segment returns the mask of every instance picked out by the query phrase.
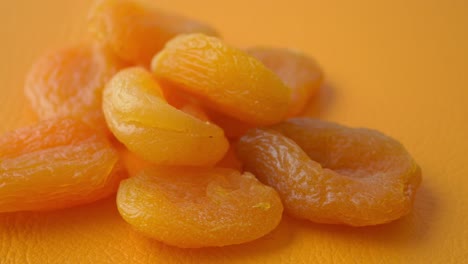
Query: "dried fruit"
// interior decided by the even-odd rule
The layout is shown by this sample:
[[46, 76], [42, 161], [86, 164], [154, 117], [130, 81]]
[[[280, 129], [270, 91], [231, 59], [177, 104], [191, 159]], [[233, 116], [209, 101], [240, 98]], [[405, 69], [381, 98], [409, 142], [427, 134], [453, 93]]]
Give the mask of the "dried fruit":
[[220, 113], [215, 111], [209, 111], [208, 114], [213, 123], [214, 123], [223, 129], [226, 136], [231, 139], [237, 139], [244, 135], [248, 130], [257, 127], [256, 125], [246, 123], [226, 115]]
[[41, 120], [59, 117], [71, 117], [81, 119], [93, 127], [104, 131], [108, 131], [103, 116], [101, 106], [102, 89], [104, 88], [106, 82], [123, 66], [122, 62], [106, 49], [99, 45], [87, 43], [63, 49], [47, 54], [38, 60], [32, 67], [27, 76], [25, 84], [25, 94], [33, 109], [38, 115]]
[[124, 147], [123, 147], [119, 149], [119, 153], [121, 158], [128, 173], [128, 176], [131, 177], [138, 175], [142, 170], [148, 167], [152, 166], [152, 164], [144, 160], [137, 155], [130, 151]]
[[179, 36], [168, 42], [163, 50], [153, 59], [151, 68], [160, 81], [175, 86], [196, 97], [205, 106], [242, 121], [253, 124], [266, 125], [281, 121], [287, 113], [290, 96], [290, 91], [276, 75], [259, 61], [242, 51], [227, 45], [217, 38], [199, 34], [188, 34]]
[[130, 150], [146, 160], [157, 164], [168, 165], [190, 165], [195, 166], [212, 165], [219, 161], [227, 151], [229, 144], [222, 130], [212, 123], [201, 120], [170, 105], [166, 102], [158, 85], [152, 78], [151, 74], [142, 68], [135, 67], [123, 70], [114, 76], [105, 89], [103, 103], [103, 107], [106, 120], [111, 130], [118, 139], [127, 146]]
[[292, 90], [290, 107], [288, 115], [290, 117], [301, 113], [311, 97], [317, 92], [323, 80], [323, 72], [315, 61], [311, 58], [299, 52], [287, 49], [260, 47], [247, 49], [247, 53], [261, 61], [263, 63], [280, 77], [285, 84]]
[[237, 244], [257, 239], [271, 231], [279, 224], [283, 209], [278, 194], [271, 188], [262, 184], [250, 173], [242, 174], [232, 169], [210, 168], [193, 168], [173, 167], [171, 168], [153, 168], [145, 170], [139, 175], [122, 181], [117, 196], [117, 203], [119, 211], [123, 218], [136, 229], [146, 235], [168, 244], [180, 247], [191, 248]]
[[182, 111], [200, 120], [205, 121], [210, 121], [203, 108], [198, 105], [199, 104], [193, 104], [189, 103], [184, 105], [179, 109]]
[[239, 160], [235, 151], [235, 148], [233, 144], [231, 144], [227, 152], [223, 158], [223, 159], [219, 161], [216, 165], [217, 167], [234, 169], [240, 171], [244, 170], [243, 169], [242, 162]]
[[374, 130], [346, 127], [333, 123], [305, 118], [294, 118], [268, 129], [255, 129], [248, 132], [238, 143], [238, 155], [247, 170], [252, 172], [263, 182], [275, 188], [279, 193], [285, 206], [286, 211], [294, 216], [321, 223], [346, 224], [354, 226], [376, 225], [392, 221], [406, 215], [411, 209], [415, 193], [421, 181], [421, 170], [402, 145], [397, 141]]
[[0, 138], [0, 212], [47, 210], [62, 208], [92, 202], [105, 197], [116, 191], [120, 180], [125, 176], [123, 168], [118, 162], [118, 153], [105, 138], [80, 121], [69, 119], [53, 119], [51, 120], [43, 121], [34, 126], [22, 128], [6, 134]]
[[90, 33], [103, 43], [112, 48], [115, 53], [126, 61], [146, 66], [148, 66], [153, 56], [162, 49], [167, 41], [179, 34], [200, 32], [209, 35], [218, 36], [217, 32], [210, 26], [182, 17], [166, 13], [141, 2], [129, 0], [105, 0], [97, 2], [90, 12], [88, 19], [88, 25]]
[[211, 121], [220, 127], [221, 127], [228, 138], [236, 139], [240, 137], [251, 128], [255, 127], [255, 125], [248, 124], [239, 120], [203, 106], [203, 103], [198, 100], [191, 95], [166, 82], [163, 82], [162, 88], [164, 96], [168, 102], [170, 104], [183, 111], [194, 115], [202, 120]]

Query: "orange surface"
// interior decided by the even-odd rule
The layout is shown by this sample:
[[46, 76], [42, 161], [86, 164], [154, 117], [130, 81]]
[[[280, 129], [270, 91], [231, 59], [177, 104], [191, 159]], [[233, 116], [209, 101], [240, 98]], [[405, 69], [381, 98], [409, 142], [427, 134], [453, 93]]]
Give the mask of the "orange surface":
[[[468, 139], [468, 26], [468, 2], [463, 0], [395, 1], [314, 1], [304, 0], [272, 1], [156, 0], [160, 7], [204, 20], [216, 26], [230, 43], [244, 47], [266, 44], [296, 47], [315, 57], [324, 69], [327, 77], [327, 85], [317, 103], [309, 108], [308, 114], [354, 126], [365, 126], [380, 130], [401, 141], [414, 156], [423, 170], [423, 182], [412, 214], [396, 222], [378, 227], [356, 228], [321, 225], [285, 218], [275, 232], [259, 240], [248, 244], [217, 249], [184, 250], [166, 246], [138, 235], [118, 216], [114, 197], [91, 205], [47, 213], [21, 213], [0, 215], [0, 263], [256, 263], [462, 263], [468, 261], [468, 164], [467, 159]], [[0, 132], [29, 123], [22, 93], [23, 78], [33, 60], [49, 48], [75, 42], [85, 31], [85, 16], [91, 1], [32, 0], [0, 1], [0, 82]]]

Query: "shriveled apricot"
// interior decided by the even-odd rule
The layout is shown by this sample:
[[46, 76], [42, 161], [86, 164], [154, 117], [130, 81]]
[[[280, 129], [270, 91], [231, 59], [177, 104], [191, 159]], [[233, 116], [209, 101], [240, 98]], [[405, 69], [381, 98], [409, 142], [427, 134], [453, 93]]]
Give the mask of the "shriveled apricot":
[[163, 50], [153, 58], [151, 69], [162, 83], [168, 83], [181, 89], [199, 99], [204, 105], [222, 113], [248, 123], [263, 125], [273, 124], [283, 119], [287, 113], [291, 92], [275, 74], [256, 59], [240, 50], [229, 46], [219, 39], [201, 34], [189, 34], [179, 36], [168, 42]]
[[107, 85], [104, 91], [103, 108], [107, 123], [115, 136], [133, 152], [146, 160], [157, 164], [168, 165], [191, 165], [195, 166], [208, 165], [213, 165], [223, 157], [229, 146], [228, 142], [222, 130], [217, 126], [207, 121], [203, 121], [168, 104], [164, 98], [158, 85], [149, 72], [141, 68], [136, 67], [123, 70], [115, 75]]
[[104, 0], [97, 2], [90, 12], [88, 19], [88, 26], [91, 34], [99, 40], [113, 49], [116, 54], [126, 61], [146, 66], [148, 66], [153, 56], [162, 49], [167, 41], [179, 34], [199, 32], [209, 35], [218, 35], [216, 31], [211, 27], [205, 24], [183, 17], [166, 13], [146, 4], [132, 0]]
[[248, 132], [238, 143], [238, 153], [247, 171], [251, 171], [263, 182], [273, 187], [279, 192], [287, 212], [294, 216], [321, 223], [344, 224], [355, 226], [375, 225], [392, 221], [405, 215], [410, 212], [415, 193], [421, 181], [421, 170], [410, 155], [399, 142], [377, 131], [360, 128], [350, 128], [333, 123], [305, 118], [295, 118], [279, 124], [270, 129], [255, 129]]
[[302, 53], [288, 49], [260, 47], [255, 47], [253, 48], [247, 49], [247, 53], [259, 60], [279, 76], [282, 80], [292, 91], [288, 115], [290, 117], [301, 113], [311, 97], [317, 92], [323, 80], [323, 72], [315, 61], [311, 58]]
[[139, 175], [122, 181], [117, 194], [117, 206], [122, 217], [136, 229], [146, 235], [170, 245], [186, 248], [192, 248], [238, 244], [256, 239], [268, 233], [278, 225], [282, 216], [283, 208], [279, 197], [275, 190], [262, 184], [251, 173], [241, 173], [232, 169], [212, 168], [193, 168], [173, 167], [171, 168], [153, 168], [145, 170]]
[[109, 79], [123, 66], [122, 62], [118, 59], [108, 50], [97, 44], [86, 43], [49, 53], [38, 60], [32, 67], [27, 76], [25, 83], [25, 94], [33, 109], [42, 120], [58, 117], [69, 117], [78, 118], [84, 121], [93, 127], [101, 130], [108, 131], [103, 116], [101, 106], [102, 90]]
[[80, 121], [69, 119], [53, 119], [40, 122], [36, 125], [15, 130], [0, 137], [0, 212], [51, 210], [92, 202], [105, 197], [116, 191], [120, 180], [125, 176], [124, 169], [118, 162], [118, 156], [117, 152], [104, 137]]

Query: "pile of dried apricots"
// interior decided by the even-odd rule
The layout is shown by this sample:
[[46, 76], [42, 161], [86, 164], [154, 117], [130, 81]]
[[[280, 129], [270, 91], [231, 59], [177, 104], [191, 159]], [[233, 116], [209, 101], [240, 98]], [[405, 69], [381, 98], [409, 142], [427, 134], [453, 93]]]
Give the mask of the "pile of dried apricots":
[[0, 137], [0, 212], [52, 210], [92, 202], [117, 192], [117, 207], [123, 219], [140, 232], [165, 243], [180, 247], [222, 246], [247, 242], [267, 234], [279, 224], [284, 210], [292, 216], [319, 223], [340, 224], [355, 226], [376, 225], [392, 221], [408, 214], [421, 179], [421, 171], [411, 156], [399, 142], [375, 130], [345, 127], [337, 124], [298, 116], [323, 82], [323, 73], [314, 60], [301, 53], [286, 49], [259, 47], [242, 50], [227, 44], [212, 27], [129, 0], [104, 0], [96, 3], [89, 14], [88, 25], [92, 41], [55, 51], [45, 55], [32, 66], [25, 83], [25, 95], [41, 121], [33, 126], [18, 129]]

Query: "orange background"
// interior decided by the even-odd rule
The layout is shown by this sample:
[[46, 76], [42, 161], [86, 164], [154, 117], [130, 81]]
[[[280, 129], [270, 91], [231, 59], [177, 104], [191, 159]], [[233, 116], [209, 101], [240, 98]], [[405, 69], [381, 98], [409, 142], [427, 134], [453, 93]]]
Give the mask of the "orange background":
[[[294, 47], [303, 50], [316, 58], [327, 72], [327, 86], [308, 111], [310, 115], [351, 125], [376, 128], [400, 140], [414, 156], [423, 169], [423, 182], [412, 214], [398, 221], [384, 226], [357, 228], [321, 225], [285, 218], [277, 230], [263, 238], [248, 244], [215, 249], [185, 250], [169, 247], [142, 237], [131, 230], [118, 215], [113, 197], [95, 204], [49, 213], [21, 213], [0, 215], [0, 263], [295, 263], [461, 263], [468, 260], [468, 81], [468, 0], [386, 1], [361, 0], [357, 1], [318, 1], [304, 0], [270, 1], [241, 0], [231, 1], [209, 0], [157, 0], [159, 7], [206, 21], [220, 29], [227, 41], [242, 47], [260, 44]], [[91, 1], [35, 0], [2, 0], [0, 6], [0, 133], [30, 122], [22, 93], [23, 78], [33, 60], [46, 50], [78, 41], [85, 36], [85, 16]]]

